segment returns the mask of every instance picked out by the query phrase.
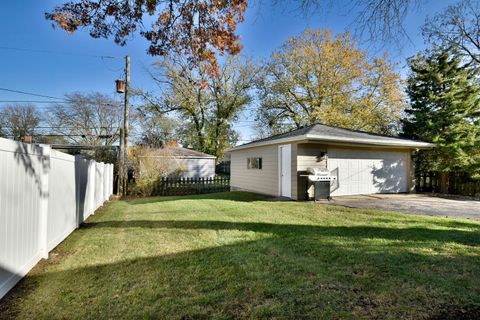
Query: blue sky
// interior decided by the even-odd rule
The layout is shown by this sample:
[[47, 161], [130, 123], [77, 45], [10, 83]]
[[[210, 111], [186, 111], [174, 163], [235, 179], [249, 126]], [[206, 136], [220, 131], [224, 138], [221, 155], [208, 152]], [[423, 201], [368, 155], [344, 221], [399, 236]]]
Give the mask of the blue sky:
[[[1, 0], [0, 5], [0, 87], [38, 93], [51, 96], [58, 96], [77, 91], [90, 92], [97, 91], [114, 95], [114, 80], [122, 75], [123, 58], [127, 53], [132, 57], [132, 85], [149, 90], [155, 89], [146, 70], [156, 59], [146, 54], [147, 43], [139, 37], [135, 38], [125, 47], [114, 45], [113, 40], [91, 39], [87, 32], [80, 32], [70, 35], [61, 30], [52, 28], [50, 23], [44, 19], [44, 13], [63, 1], [55, 0]], [[238, 31], [244, 46], [243, 54], [252, 57], [267, 57], [290, 36], [298, 35], [306, 28], [328, 28], [335, 32], [342, 32], [351, 26], [357, 12], [353, 10], [341, 10], [347, 6], [342, 1], [338, 1], [328, 10], [320, 14], [304, 15], [295, 10], [293, 5], [286, 4], [274, 8], [265, 0], [262, 6], [256, 5], [248, 7], [245, 21], [240, 26]], [[423, 2], [418, 9], [410, 14], [406, 22], [407, 31], [412, 41], [399, 50], [395, 47], [385, 47], [391, 58], [398, 62], [399, 71], [405, 72], [405, 59], [424, 48], [420, 28], [427, 14], [432, 15], [454, 1], [444, 0], [429, 0]], [[249, 140], [254, 133], [253, 117], [246, 112], [237, 126], [243, 140]], [[0, 100], [20, 100], [37, 98], [0, 91]], [[3, 47], [28, 49], [29, 51], [1, 49]], [[97, 56], [113, 56], [118, 58], [112, 59], [106, 58], [102, 59]]]

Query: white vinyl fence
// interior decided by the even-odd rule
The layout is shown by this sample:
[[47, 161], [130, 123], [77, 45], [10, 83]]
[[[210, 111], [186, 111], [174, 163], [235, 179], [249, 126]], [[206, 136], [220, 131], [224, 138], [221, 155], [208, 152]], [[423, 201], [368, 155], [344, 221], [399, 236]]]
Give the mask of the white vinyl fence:
[[45, 145], [25, 144], [0, 138], [0, 299], [42, 258], [48, 258], [48, 253], [60, 243], [113, 194], [113, 164], [98, 163], [94, 161], [56, 151]]

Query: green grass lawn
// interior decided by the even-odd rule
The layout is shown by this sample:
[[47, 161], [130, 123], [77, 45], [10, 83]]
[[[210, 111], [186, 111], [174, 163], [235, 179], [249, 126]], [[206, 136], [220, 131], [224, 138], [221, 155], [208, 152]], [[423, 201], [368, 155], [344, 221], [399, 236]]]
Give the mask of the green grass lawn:
[[228, 318], [302, 318], [455, 319], [480, 315], [480, 224], [468, 221], [434, 218], [299, 202], [267, 202], [259, 195], [237, 192], [184, 197], [165, 197], [113, 202], [105, 206], [52, 252], [48, 261], [42, 261], [0, 304], [0, 318], [73, 319], [164, 318], [173, 319]]

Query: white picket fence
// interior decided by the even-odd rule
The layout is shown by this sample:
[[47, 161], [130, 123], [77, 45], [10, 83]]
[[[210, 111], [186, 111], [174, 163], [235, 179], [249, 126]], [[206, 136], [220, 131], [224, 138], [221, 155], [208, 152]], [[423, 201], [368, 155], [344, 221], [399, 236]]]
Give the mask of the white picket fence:
[[113, 194], [113, 164], [98, 163], [94, 161], [56, 151], [45, 145], [25, 144], [0, 138], [0, 300], [41, 258], [48, 258], [48, 253], [60, 243]]

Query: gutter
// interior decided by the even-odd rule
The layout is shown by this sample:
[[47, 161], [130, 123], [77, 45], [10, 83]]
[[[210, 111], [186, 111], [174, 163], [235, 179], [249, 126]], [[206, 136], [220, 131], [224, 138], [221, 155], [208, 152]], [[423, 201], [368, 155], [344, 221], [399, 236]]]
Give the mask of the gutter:
[[406, 140], [398, 138], [399, 141], [394, 141], [376, 140], [356, 138], [338, 138], [327, 136], [313, 135], [307, 134], [305, 135], [278, 139], [265, 141], [255, 142], [227, 149], [226, 152], [236, 151], [251, 148], [270, 145], [294, 142], [321, 141], [333, 143], [343, 144], [372, 145], [376, 146], [397, 147], [424, 149], [434, 148], [436, 145], [432, 143], [422, 142], [420, 141]]
[[307, 134], [306, 137], [312, 140], [317, 140], [333, 142], [340, 142], [353, 143], [373, 145], [386, 146], [410, 147], [413, 148], [423, 148], [427, 149], [429, 148], [433, 148], [437, 145], [430, 143], [410, 140], [406, 140], [398, 138], [399, 141], [385, 140], [375, 140], [356, 138], [342, 139], [334, 138], [327, 136], [311, 135]]

